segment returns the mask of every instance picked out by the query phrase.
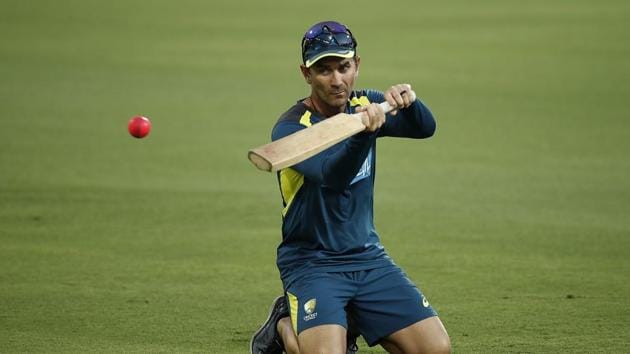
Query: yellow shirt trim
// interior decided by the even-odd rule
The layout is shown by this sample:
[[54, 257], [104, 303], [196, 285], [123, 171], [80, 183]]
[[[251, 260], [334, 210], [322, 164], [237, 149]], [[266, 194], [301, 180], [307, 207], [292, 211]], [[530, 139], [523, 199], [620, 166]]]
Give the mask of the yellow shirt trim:
[[307, 110], [302, 116], [300, 119], [299, 123], [307, 127], [310, 127], [312, 124], [310, 119], [311, 115], [311, 112]]
[[358, 98], [357, 97], [353, 97], [350, 101], [351, 106], [358, 106], [356, 105], [362, 106], [366, 106], [370, 104], [370, 102], [367, 97], [368, 96], [362, 96]]
[[295, 196], [304, 183], [304, 179], [303, 175], [291, 168], [287, 168], [280, 171], [280, 186], [283, 199], [285, 203], [285, 207], [282, 211], [282, 215], [285, 216]]

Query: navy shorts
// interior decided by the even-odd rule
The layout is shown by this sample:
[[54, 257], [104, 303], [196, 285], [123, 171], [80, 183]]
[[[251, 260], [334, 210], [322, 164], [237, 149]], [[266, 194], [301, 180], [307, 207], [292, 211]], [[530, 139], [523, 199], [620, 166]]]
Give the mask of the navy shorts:
[[306, 274], [291, 283], [286, 292], [293, 328], [296, 334], [313, 327], [328, 324], [337, 324], [347, 328], [346, 312], [353, 317], [361, 334], [370, 346], [374, 346], [382, 339], [399, 330], [437, 314], [420, 291], [397, 266], [393, 264], [390, 266], [367, 270], [340, 272], [327, 272]]

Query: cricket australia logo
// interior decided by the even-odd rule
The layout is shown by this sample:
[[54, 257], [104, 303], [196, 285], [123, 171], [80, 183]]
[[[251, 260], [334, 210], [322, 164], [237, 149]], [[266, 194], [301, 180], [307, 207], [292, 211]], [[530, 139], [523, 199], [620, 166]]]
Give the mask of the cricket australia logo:
[[316, 299], [314, 298], [309, 300], [304, 304], [304, 310], [306, 314], [307, 315], [303, 317], [304, 321], [309, 321], [317, 317], [317, 312], [315, 312], [316, 303]]

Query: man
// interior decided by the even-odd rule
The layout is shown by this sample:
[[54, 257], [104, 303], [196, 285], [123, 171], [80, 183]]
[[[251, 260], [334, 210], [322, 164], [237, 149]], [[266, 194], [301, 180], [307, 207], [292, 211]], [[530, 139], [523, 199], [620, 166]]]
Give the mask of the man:
[[[390, 353], [450, 353], [450, 341], [443, 324], [420, 291], [394, 263], [382, 246], [373, 224], [373, 195], [376, 155], [376, 138], [385, 136], [415, 138], [427, 138], [434, 134], [435, 122], [430, 111], [416, 96], [409, 84], [394, 85], [383, 93], [372, 90], [353, 91], [361, 59], [356, 53], [357, 41], [347, 27], [337, 22], [327, 21], [313, 25], [305, 34], [302, 41], [302, 74], [311, 91], [309, 97], [300, 100], [279, 118], [272, 132], [272, 139], [276, 140], [317, 123], [340, 112], [363, 112], [364, 131], [292, 167], [279, 171], [278, 178], [283, 204], [282, 240], [277, 253], [277, 262], [286, 295], [275, 299], [268, 319], [252, 338], [251, 349], [253, 353], [346, 353], [348, 320], [353, 318], [359, 331], [370, 346], [379, 344]], [[386, 101], [397, 110], [386, 115], [377, 103]]]

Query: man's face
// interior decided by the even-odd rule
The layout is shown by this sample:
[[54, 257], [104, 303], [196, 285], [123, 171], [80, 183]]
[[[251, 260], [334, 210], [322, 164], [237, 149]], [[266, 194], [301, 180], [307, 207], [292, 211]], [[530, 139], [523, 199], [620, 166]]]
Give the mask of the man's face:
[[326, 57], [318, 61], [309, 68], [304, 73], [307, 80], [310, 84], [313, 92], [318, 98], [329, 106], [340, 107], [345, 105], [354, 87], [354, 83], [358, 73], [359, 57], [353, 58]]

